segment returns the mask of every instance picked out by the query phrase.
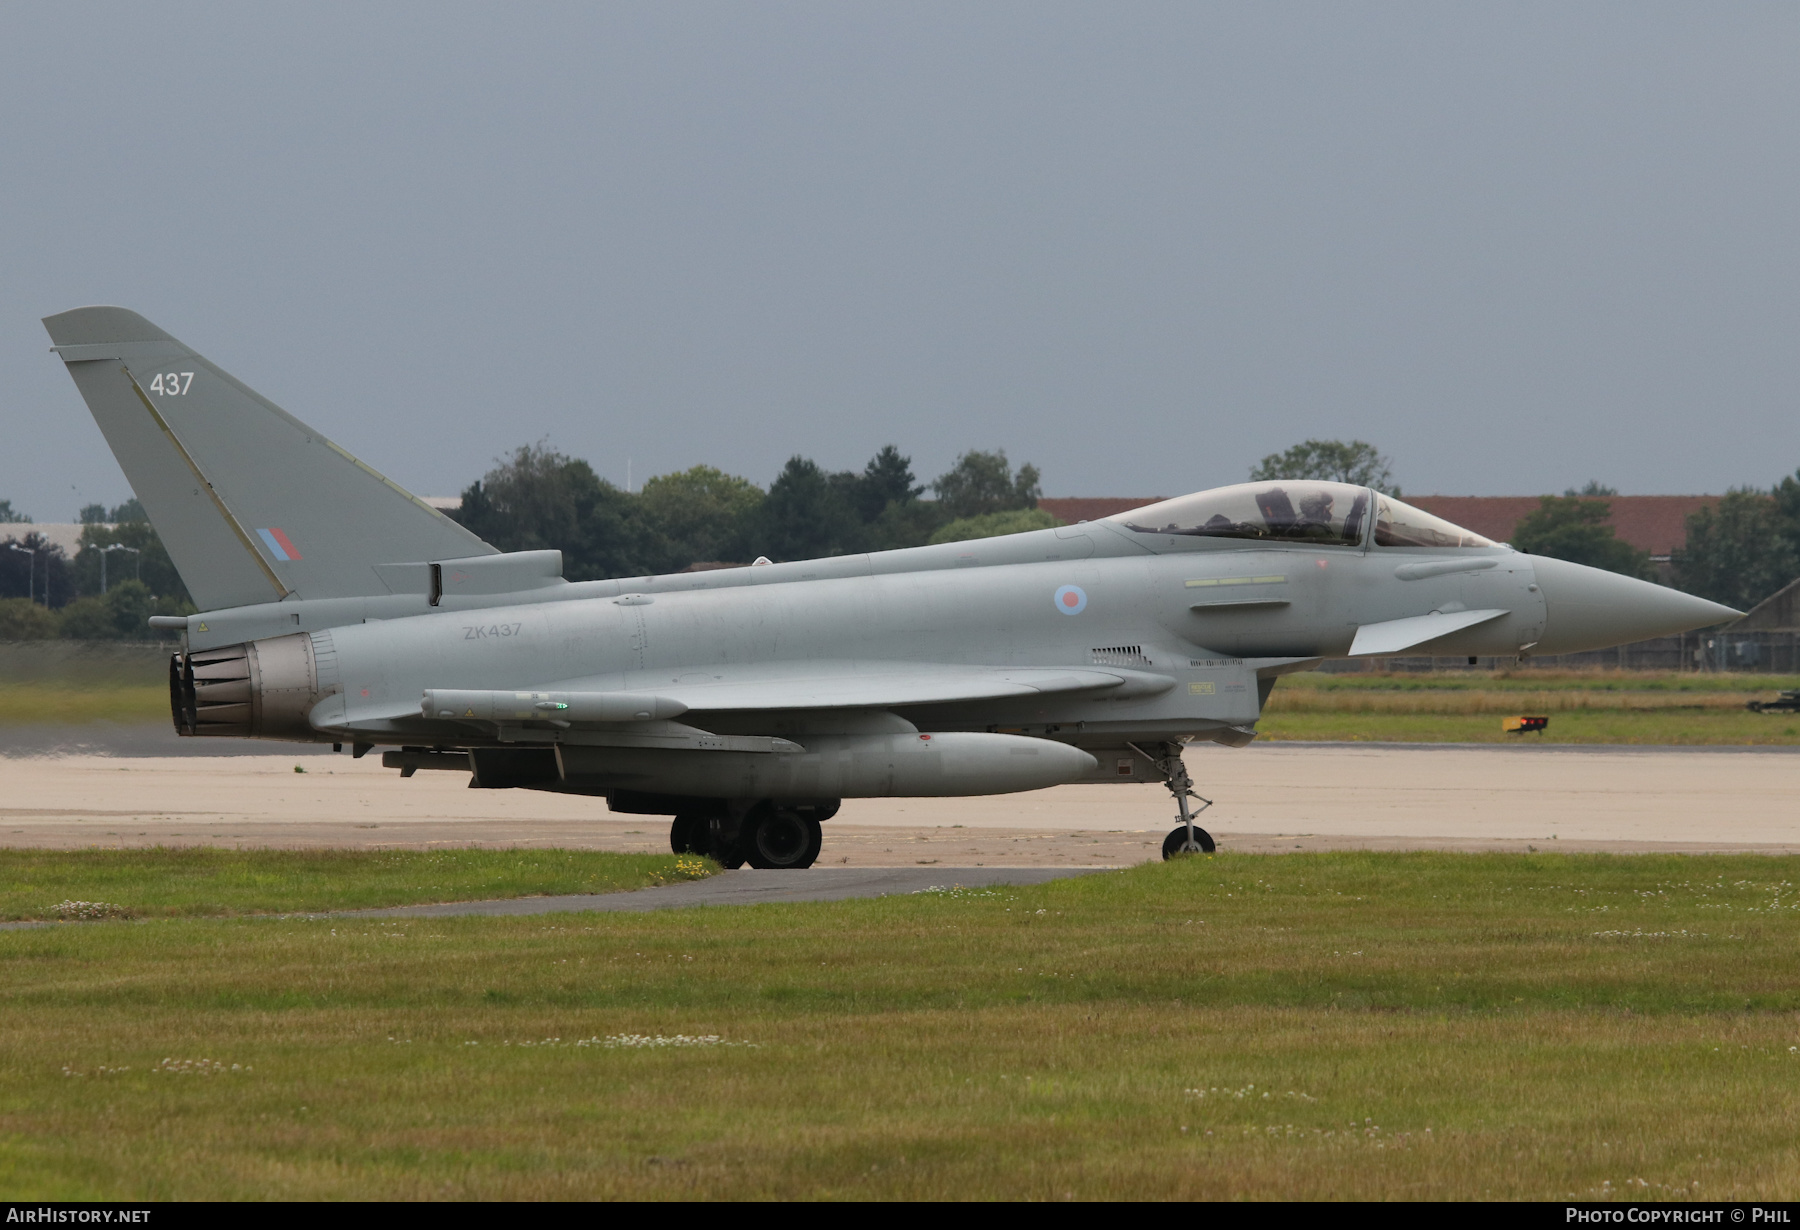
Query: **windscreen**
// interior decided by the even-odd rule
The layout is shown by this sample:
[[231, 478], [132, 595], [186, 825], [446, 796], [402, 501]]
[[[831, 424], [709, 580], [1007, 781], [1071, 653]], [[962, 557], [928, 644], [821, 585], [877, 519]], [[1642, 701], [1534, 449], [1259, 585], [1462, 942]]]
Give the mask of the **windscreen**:
[[1375, 545], [1389, 547], [1420, 547], [1443, 548], [1468, 547], [1491, 547], [1495, 544], [1481, 536], [1391, 497], [1383, 495], [1377, 497], [1375, 532]]
[[1234, 485], [1185, 496], [1115, 515], [1108, 519], [1138, 533], [1215, 538], [1290, 541], [1321, 545], [1359, 546], [1367, 523], [1370, 494], [1367, 488], [1332, 482], [1298, 480]]

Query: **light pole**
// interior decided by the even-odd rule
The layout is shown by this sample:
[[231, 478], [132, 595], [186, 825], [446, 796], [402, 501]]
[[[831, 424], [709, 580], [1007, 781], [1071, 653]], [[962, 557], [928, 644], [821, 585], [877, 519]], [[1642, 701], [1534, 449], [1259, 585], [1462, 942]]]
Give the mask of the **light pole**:
[[24, 553], [31, 557], [28, 562], [28, 601], [35, 601], [35, 556], [38, 550], [20, 546], [16, 541], [7, 544], [12, 550]]
[[141, 581], [141, 550], [117, 543], [98, 548], [101, 556], [102, 578], [102, 596], [108, 591], [107, 574], [107, 555], [116, 551], [128, 551], [135, 555], [134, 563], [136, 567], [136, 578]]

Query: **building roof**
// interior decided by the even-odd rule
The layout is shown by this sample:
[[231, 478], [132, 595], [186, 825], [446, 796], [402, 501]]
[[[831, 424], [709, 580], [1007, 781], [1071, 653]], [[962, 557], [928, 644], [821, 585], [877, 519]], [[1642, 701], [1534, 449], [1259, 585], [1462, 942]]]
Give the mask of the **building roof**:
[[1069, 497], [1039, 498], [1037, 506], [1065, 523], [1071, 524], [1083, 521], [1094, 521], [1160, 501], [1165, 497], [1155, 496], [1144, 498], [1097, 497]]
[[19, 541], [34, 533], [42, 535], [50, 544], [61, 547], [65, 555], [71, 559], [78, 553], [81, 534], [88, 526], [78, 523], [34, 523], [0, 523], [0, 541], [10, 540]]
[[[1640, 495], [1602, 497], [1610, 506], [1610, 522], [1618, 538], [1654, 556], [1665, 556], [1685, 545], [1686, 517], [1716, 502], [1720, 497], [1707, 495]], [[1540, 496], [1404, 496], [1406, 502], [1498, 542], [1510, 541], [1519, 522], [1539, 507]]]

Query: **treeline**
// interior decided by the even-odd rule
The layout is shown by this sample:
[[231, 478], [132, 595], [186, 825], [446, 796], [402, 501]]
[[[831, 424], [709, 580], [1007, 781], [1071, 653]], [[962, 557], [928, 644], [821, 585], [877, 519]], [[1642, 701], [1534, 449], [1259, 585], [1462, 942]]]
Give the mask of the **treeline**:
[[805, 457], [793, 456], [766, 491], [747, 480], [704, 465], [647, 480], [640, 491], [628, 492], [598, 476], [587, 462], [542, 445], [522, 447], [463, 492], [458, 521], [502, 551], [557, 548], [564, 553], [564, 575], [574, 580], [666, 573], [710, 565], [748, 564], [760, 557], [781, 561], [953, 541], [1052, 526], [1058, 522], [1035, 506], [1041, 493], [1039, 471], [1028, 463], [1014, 471], [1004, 451], [970, 451], [929, 484], [917, 481], [909, 459], [890, 444], [876, 453], [860, 471], [828, 471]]
[[9, 501], [0, 500], [0, 640], [64, 638], [115, 640], [156, 638], [146, 622], [151, 615], [192, 613], [196, 608], [140, 503], [135, 498], [110, 510], [96, 503], [80, 510], [83, 528], [74, 558], [30, 528], [30, 521], [13, 511]]
[[[1734, 488], [1716, 503], [1687, 517], [1685, 545], [1670, 556], [1673, 587], [1745, 611], [1800, 577], [1800, 474], [1799, 470], [1769, 489]], [[1512, 545], [1520, 551], [1564, 559], [1650, 580], [1658, 580], [1657, 569], [1646, 552], [1616, 537], [1609, 521], [1612, 490], [1591, 482], [1586, 489], [1540, 499], [1540, 505], [1514, 531]]]
[[[1745, 611], [1800, 577], [1800, 470], [1769, 488], [1732, 488], [1716, 504], [1687, 517], [1685, 545], [1670, 558], [1673, 587]], [[1520, 551], [1562, 559], [1652, 581], [1661, 580], [1649, 553], [1617, 537], [1610, 522], [1613, 488], [1592, 480], [1580, 489], [1540, 498], [1540, 505], [1513, 530], [1511, 545]], [[1285, 451], [1265, 457], [1250, 473], [1251, 481], [1318, 479], [1358, 483], [1399, 495], [1389, 459], [1365, 441], [1308, 440]]]
[[1799, 469], [1768, 490], [1745, 488], [1729, 490], [1717, 504], [1688, 517], [1686, 546], [1672, 555], [1676, 587], [1746, 611], [1800, 576], [1800, 473]]
[[[909, 458], [885, 446], [859, 471], [828, 471], [807, 458], [792, 457], [768, 490], [707, 465], [655, 478], [630, 493], [599, 477], [588, 463], [540, 444], [521, 448], [464, 491], [457, 520], [502, 551], [559, 548], [572, 581], [671, 572], [697, 566], [752, 563], [757, 557], [785, 560], [960, 540], [1048, 527], [1057, 521], [1035, 507], [1041, 493], [1038, 469], [1027, 463], [1014, 471], [1004, 451], [970, 451], [929, 484], [916, 480]], [[192, 601], [138, 500], [111, 509], [91, 504], [79, 514], [84, 527], [73, 559], [0, 499], [0, 639], [152, 639], [148, 616], [193, 613]]]
[[[859, 470], [829, 471], [805, 457], [793, 456], [767, 489], [707, 465], [650, 479], [635, 493], [600, 478], [588, 463], [541, 444], [521, 447], [464, 491], [456, 519], [501, 551], [559, 549], [571, 581], [654, 574], [769, 559], [781, 561], [965, 540], [1053, 526], [1057, 520], [1038, 508], [1041, 475], [1030, 463], [1013, 469], [1004, 451], [969, 451], [929, 484], [916, 479], [910, 459], [889, 444]], [[72, 560], [0, 499], [0, 640], [46, 638], [149, 639], [149, 615], [191, 613], [195, 607], [141, 506], [135, 498], [115, 508], [90, 505], [79, 514], [84, 528]], [[1671, 560], [1673, 585], [1688, 592], [1746, 610], [1800, 576], [1800, 477], [1800, 470], [1768, 489], [1736, 488], [1688, 519], [1686, 544]], [[1584, 488], [1549, 497], [1514, 529], [1513, 547], [1655, 581], [1658, 572], [1647, 553], [1616, 537], [1610, 519], [1611, 488], [1592, 481]], [[1252, 480], [1330, 479], [1370, 485], [1398, 494], [1389, 460], [1367, 442], [1308, 440], [1253, 467]]]

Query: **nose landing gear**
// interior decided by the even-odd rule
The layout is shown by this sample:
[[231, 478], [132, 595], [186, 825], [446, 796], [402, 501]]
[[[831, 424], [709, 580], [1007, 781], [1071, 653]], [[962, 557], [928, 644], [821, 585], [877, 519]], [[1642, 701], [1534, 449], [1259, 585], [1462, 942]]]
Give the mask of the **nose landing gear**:
[[[1196, 794], [1181, 754], [1181, 745], [1176, 743], [1160, 744], [1161, 756], [1156, 756], [1135, 744], [1128, 745], [1154, 764], [1177, 804], [1180, 824], [1167, 835], [1162, 846], [1163, 859], [1168, 860], [1180, 854], [1203, 853], [1210, 854], [1215, 851], [1215, 842], [1208, 832], [1194, 823], [1194, 817], [1211, 806], [1212, 801]], [[1201, 805], [1196, 809], [1190, 809], [1190, 800], [1196, 800]]]

